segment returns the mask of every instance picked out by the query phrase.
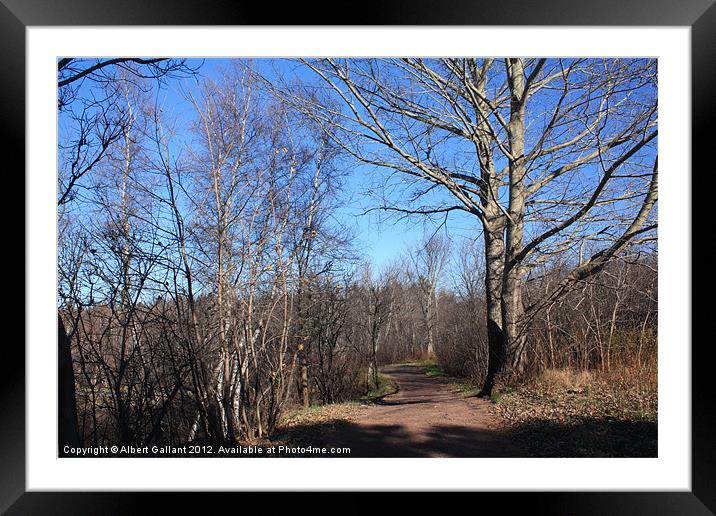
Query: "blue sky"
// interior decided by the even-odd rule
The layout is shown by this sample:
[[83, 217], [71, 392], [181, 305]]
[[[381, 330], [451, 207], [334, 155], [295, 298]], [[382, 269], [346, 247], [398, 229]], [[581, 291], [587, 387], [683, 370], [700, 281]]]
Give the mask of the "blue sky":
[[[369, 192], [370, 188], [379, 186], [384, 172], [368, 166], [350, 163], [347, 179], [340, 194], [342, 205], [335, 214], [343, 223], [354, 230], [356, 239], [355, 244], [365, 255], [377, 269], [383, 268], [403, 255], [420, 242], [426, 232], [431, 233], [437, 229], [436, 225], [419, 218], [404, 220], [374, 211], [365, 213], [378, 205], [378, 200]], [[280, 59], [256, 59], [253, 64], [265, 77], [272, 78], [276, 69], [302, 80], [311, 80], [316, 78], [303, 66], [291, 61]], [[200, 74], [209, 77], [215, 76], [230, 63], [228, 59], [188, 60], [191, 65], [201, 65]], [[462, 227], [469, 225], [473, 231], [480, 230], [476, 220], [463, 220], [467, 217], [460, 217]], [[181, 103], [181, 99], [176, 92], [167, 92], [166, 101]], [[457, 221], [458, 217], [452, 217], [449, 223], [451, 235], [457, 236], [452, 223]]]
[[[428, 221], [423, 217], [402, 220], [398, 217], [376, 212], [364, 213], [380, 205], [380, 199], [370, 193], [371, 188], [379, 188], [387, 171], [350, 162], [346, 164], [347, 178], [340, 192], [341, 206], [335, 216], [355, 232], [355, 245], [378, 269], [404, 255], [422, 239], [425, 233], [431, 233], [437, 229], [436, 223]], [[180, 124], [189, 122], [194, 117], [194, 110], [185, 97], [186, 92], [194, 90], [202, 77], [217, 78], [222, 69], [230, 65], [231, 60], [223, 58], [187, 59], [187, 64], [198, 69], [197, 77], [167, 80], [158, 91], [157, 100], [165, 111], [176, 115]], [[441, 231], [447, 231], [453, 241], [453, 249], [460, 249], [462, 239], [481, 240], [480, 225], [476, 217], [462, 212], [452, 212], [446, 220], [443, 216], [435, 219], [439, 222], [448, 221]], [[255, 69], [268, 79], [275, 79], [279, 73], [308, 82], [315, 79], [314, 73], [298, 63], [282, 59], [257, 59], [252, 61]], [[464, 152], [450, 144], [449, 150], [465, 162], [459, 164], [469, 168], [475, 166], [472, 150], [468, 149]], [[60, 114], [60, 128], [67, 121]], [[591, 180], [597, 177], [599, 172], [595, 170]], [[503, 164], [495, 163], [499, 168]]]
[[[378, 205], [378, 200], [368, 192], [380, 182], [383, 172], [372, 167], [350, 163], [345, 182], [339, 194], [341, 204], [334, 216], [354, 232], [356, 249], [379, 270], [397, 260], [422, 239], [424, 234], [434, 232], [438, 226], [422, 218], [404, 220], [378, 212], [364, 213]], [[198, 69], [197, 77], [167, 80], [155, 91], [157, 101], [164, 111], [177, 117], [179, 125], [188, 123], [194, 116], [194, 109], [185, 98], [187, 92], [196, 90], [199, 81], [204, 77], [217, 78], [223, 69], [230, 65], [230, 59], [219, 58], [187, 59], [188, 66]], [[274, 76], [275, 72], [286, 73], [302, 79], [310, 79], [312, 73], [297, 63], [281, 59], [256, 59], [252, 64], [266, 77]], [[462, 232], [478, 237], [479, 225], [473, 218], [450, 215], [448, 227], [453, 238], [458, 234], [457, 229], [462, 228]], [[65, 125], [70, 123], [66, 113], [60, 112], [59, 125], [61, 132]], [[81, 94], [87, 97], [90, 84], [81, 86]], [[180, 134], [176, 144], [181, 145], [182, 138]]]
[[[381, 181], [384, 172], [368, 166], [351, 164], [347, 180], [341, 192], [342, 205], [335, 215], [355, 231], [356, 245], [368, 258], [379, 269], [398, 259], [420, 242], [424, 234], [438, 230], [445, 231], [445, 227], [437, 228], [444, 218], [437, 222], [431, 222], [419, 217], [407, 220], [374, 211], [368, 213], [364, 213], [378, 205], [378, 201], [368, 190], [372, 187], [377, 187]], [[299, 79], [311, 80], [315, 78], [310, 71], [297, 63], [282, 59], [257, 59], [252, 63], [267, 78], [274, 76], [275, 70], [292, 75]], [[451, 214], [447, 224], [451, 238], [458, 239], [462, 236], [479, 237], [480, 226], [477, 220], [470, 216]], [[187, 60], [191, 66], [200, 66], [199, 75], [207, 77], [216, 77], [222, 68], [230, 64], [230, 60], [221, 58]], [[182, 106], [184, 102], [179, 91], [179, 87], [188, 87], [188, 80], [181, 84], [173, 83], [164, 88], [164, 102], [168, 105]]]

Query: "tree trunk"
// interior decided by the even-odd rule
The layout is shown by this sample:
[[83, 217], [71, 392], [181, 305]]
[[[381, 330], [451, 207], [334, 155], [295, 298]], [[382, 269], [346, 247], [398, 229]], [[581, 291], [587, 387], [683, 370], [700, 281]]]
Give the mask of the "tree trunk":
[[435, 356], [434, 349], [434, 329], [436, 310], [434, 307], [436, 303], [435, 285], [430, 284], [428, 294], [426, 300], [426, 314], [427, 336], [427, 356], [431, 358]]
[[509, 201], [505, 235], [505, 266], [503, 274], [502, 301], [503, 328], [507, 351], [509, 355], [509, 364], [512, 372], [521, 373], [524, 368], [526, 340], [522, 325], [524, 309], [522, 304], [521, 287], [523, 268], [517, 258], [523, 247], [524, 231], [525, 191], [524, 181], [526, 172], [524, 160], [525, 146], [525, 112], [527, 89], [524, 73], [524, 64], [522, 59], [508, 59], [508, 82], [511, 94], [510, 117], [508, 126], [510, 157], [508, 165], [509, 181]]
[[485, 255], [485, 285], [488, 346], [488, 367], [485, 380], [479, 396], [489, 397], [492, 393], [496, 376], [502, 369], [506, 355], [502, 324], [502, 316], [501, 299], [504, 247], [500, 228], [485, 223], [484, 227]]
[[301, 349], [299, 353], [300, 353], [301, 382], [301, 391], [303, 407], [307, 408], [310, 404], [310, 394], [308, 376], [308, 366], [307, 353], [305, 349]]
[[379, 382], [378, 377], [377, 352], [378, 344], [377, 339], [375, 339], [372, 346], [371, 361], [371, 366], [372, 378], [374, 386], [377, 390]]
[[475, 70], [473, 74], [475, 87], [480, 94], [475, 106], [480, 114], [478, 126], [481, 130], [477, 135], [478, 158], [480, 163], [481, 175], [485, 188], [481, 201], [483, 215], [482, 220], [484, 240], [485, 272], [485, 288], [488, 352], [488, 365], [484, 383], [479, 396], [488, 397], [492, 394], [496, 376], [503, 368], [506, 356], [501, 303], [501, 298], [504, 264], [504, 244], [503, 235], [505, 219], [499, 203], [501, 181], [498, 179], [493, 159], [492, 143], [488, 135], [491, 129], [488, 120], [491, 107], [481, 99], [485, 97], [488, 72], [493, 63], [493, 59], [486, 59], [481, 71]]
[[63, 446], [80, 446], [81, 442], [77, 420], [75, 384], [71, 352], [70, 340], [66, 332], [62, 319], [58, 315], [58, 435], [59, 455], [63, 457]]

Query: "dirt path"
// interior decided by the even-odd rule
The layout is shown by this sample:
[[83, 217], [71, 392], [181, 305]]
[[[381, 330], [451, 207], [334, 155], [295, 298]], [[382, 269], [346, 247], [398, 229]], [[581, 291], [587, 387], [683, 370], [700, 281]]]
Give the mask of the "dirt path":
[[442, 380], [426, 376], [418, 366], [401, 365], [384, 368], [382, 372], [392, 377], [398, 383], [399, 391], [395, 394], [387, 396], [377, 404], [360, 406], [348, 422], [326, 424], [313, 429], [309, 434], [314, 441], [319, 436], [323, 445], [351, 447], [351, 457], [489, 457], [520, 456], [519, 452], [499, 433], [494, 417], [489, 412], [489, 401], [463, 397]]

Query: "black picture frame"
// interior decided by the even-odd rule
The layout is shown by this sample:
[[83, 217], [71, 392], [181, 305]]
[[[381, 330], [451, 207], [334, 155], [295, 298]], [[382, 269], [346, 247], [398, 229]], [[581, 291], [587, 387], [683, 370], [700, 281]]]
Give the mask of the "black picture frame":
[[[25, 29], [32, 26], [59, 25], [279, 25], [291, 24], [330, 25], [408, 25], [691, 26], [692, 132], [693, 170], [703, 174], [713, 169], [711, 150], [716, 135], [713, 120], [716, 102], [716, 0], [544, 0], [540, 2], [513, 0], [457, 0], [449, 5], [427, 0], [367, 0], [353, 7], [335, 3], [282, 3], [220, 0], [156, 0], [150, 3], [145, 0], [0, 0], [1, 97], [4, 156], [18, 157], [13, 168], [5, 162], [5, 178], [14, 177], [24, 191], [24, 154], [17, 150], [25, 148]], [[707, 356], [712, 339], [692, 340], [692, 492], [479, 493], [477, 504], [496, 503], [508, 508], [525, 507], [533, 514], [712, 514], [716, 509], [716, 433], [711, 417], [716, 408], [710, 385], [712, 365]], [[163, 513], [173, 506], [189, 509], [189, 493], [163, 494], [135, 493], [25, 493], [25, 353], [16, 336], [6, 327], [0, 370], [0, 511], [9, 514], [67, 514], [134, 513], [152, 510], [148, 500], [161, 503]], [[202, 501], [203, 513], [226, 503], [227, 495], [213, 493]], [[372, 505], [361, 495], [354, 493], [350, 511], [365, 513]], [[439, 502], [426, 494], [412, 494], [411, 500], [426, 509]], [[285, 495], [290, 504], [300, 505], [295, 494]], [[346, 511], [318, 506], [314, 510]], [[698, 219], [693, 213], [683, 213], [684, 218]], [[688, 343], [669, 343], [686, 347]], [[26, 277], [33, 272], [25, 268]]]

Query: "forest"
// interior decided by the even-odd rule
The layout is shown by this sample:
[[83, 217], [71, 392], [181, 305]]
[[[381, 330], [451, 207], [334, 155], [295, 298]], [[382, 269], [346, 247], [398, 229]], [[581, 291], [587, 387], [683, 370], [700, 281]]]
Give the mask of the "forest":
[[[457, 390], [515, 442], [549, 423], [591, 425], [584, 440], [608, 429], [605, 439], [624, 440], [638, 427], [654, 444], [635, 452], [655, 456], [658, 317], [658, 149], [657, 62], [650, 59], [580, 58], [426, 58], [186, 59], [158, 58], [66, 58], [58, 60], [57, 262], [59, 450], [66, 446], [231, 444], [269, 442], [291, 434], [291, 421], [341, 407], [367, 414], [396, 395], [408, 396], [417, 375], [440, 383], [435, 389]], [[565, 445], [561, 430], [528, 455], [625, 455], [631, 444], [619, 441], [617, 451]]]

